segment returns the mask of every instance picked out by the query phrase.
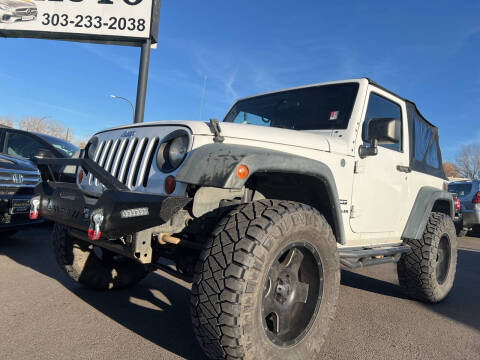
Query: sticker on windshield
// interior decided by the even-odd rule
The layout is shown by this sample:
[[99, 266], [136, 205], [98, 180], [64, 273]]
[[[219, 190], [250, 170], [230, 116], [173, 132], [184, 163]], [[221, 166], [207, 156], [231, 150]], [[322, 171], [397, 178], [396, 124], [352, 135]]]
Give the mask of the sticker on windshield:
[[339, 111], [331, 111], [330, 115], [329, 120], [334, 121], [332, 120], [336, 120], [338, 119]]

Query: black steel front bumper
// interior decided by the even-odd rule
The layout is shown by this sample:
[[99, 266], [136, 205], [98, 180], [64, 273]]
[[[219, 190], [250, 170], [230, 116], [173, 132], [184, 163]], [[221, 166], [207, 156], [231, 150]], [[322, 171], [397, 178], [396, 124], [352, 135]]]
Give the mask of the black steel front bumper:
[[[130, 191], [126, 186], [95, 163], [89, 159], [38, 159], [37, 164], [40, 171], [42, 180], [35, 189], [35, 199], [39, 200], [38, 210], [40, 217], [87, 232], [95, 229], [94, 215], [101, 214], [102, 220], [99, 229], [103, 238], [114, 239], [135, 233], [165, 223], [177, 212], [190, 202], [192, 198], [184, 197], [170, 197], [153, 194]], [[80, 166], [86, 174], [91, 174], [101, 182], [106, 188], [99, 197], [93, 197], [82, 191], [76, 183], [60, 182], [56, 180], [51, 167], [57, 165], [65, 166], [67, 165]]]

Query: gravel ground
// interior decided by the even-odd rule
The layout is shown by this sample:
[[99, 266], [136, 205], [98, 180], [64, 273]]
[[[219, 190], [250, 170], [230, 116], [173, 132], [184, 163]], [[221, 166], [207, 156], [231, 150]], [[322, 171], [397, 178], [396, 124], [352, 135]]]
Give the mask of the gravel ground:
[[[50, 227], [44, 226], [21, 231], [12, 239], [0, 239], [0, 358], [5, 359], [203, 359], [202, 353], [194, 338], [190, 325], [189, 304], [189, 284], [158, 271], [149, 275], [141, 284], [130, 290], [103, 293], [92, 291], [69, 281], [55, 264], [50, 245]], [[427, 305], [405, 298], [399, 289], [395, 266], [390, 264], [369, 268], [354, 272], [343, 271], [339, 303], [336, 317], [323, 350], [322, 359], [480, 359], [480, 237], [461, 237], [456, 283], [450, 296], [441, 304]]]

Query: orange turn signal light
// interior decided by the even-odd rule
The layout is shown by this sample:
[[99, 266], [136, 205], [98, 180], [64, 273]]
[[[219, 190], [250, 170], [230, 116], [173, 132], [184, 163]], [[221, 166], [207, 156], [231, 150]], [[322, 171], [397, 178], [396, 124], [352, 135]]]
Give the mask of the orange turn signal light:
[[174, 191], [176, 187], [176, 182], [175, 177], [174, 177], [170, 175], [166, 177], [164, 184], [164, 188], [166, 193], [168, 194], [172, 194]]
[[82, 170], [80, 170], [78, 174], [78, 183], [82, 183], [84, 176], [84, 171]]
[[236, 173], [237, 177], [242, 180], [247, 178], [249, 174], [249, 170], [247, 166], [242, 164], [237, 166]]

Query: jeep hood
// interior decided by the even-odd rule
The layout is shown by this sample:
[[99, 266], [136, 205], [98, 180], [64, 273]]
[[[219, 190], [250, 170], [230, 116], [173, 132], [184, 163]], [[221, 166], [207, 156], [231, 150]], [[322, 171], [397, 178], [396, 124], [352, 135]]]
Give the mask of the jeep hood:
[[[302, 131], [253, 125], [249, 125], [220, 122], [221, 134], [226, 140], [231, 140], [235, 143], [235, 139], [252, 141], [262, 143], [267, 143], [298, 147], [336, 153], [347, 154], [347, 146], [346, 141], [326, 135], [330, 132], [318, 133], [310, 131]], [[107, 130], [129, 129], [139, 127], [172, 126], [181, 126], [189, 128], [193, 135], [202, 136], [214, 136], [207, 122], [199, 121], [159, 121], [157, 122], [147, 122], [133, 125], [129, 125]]]

